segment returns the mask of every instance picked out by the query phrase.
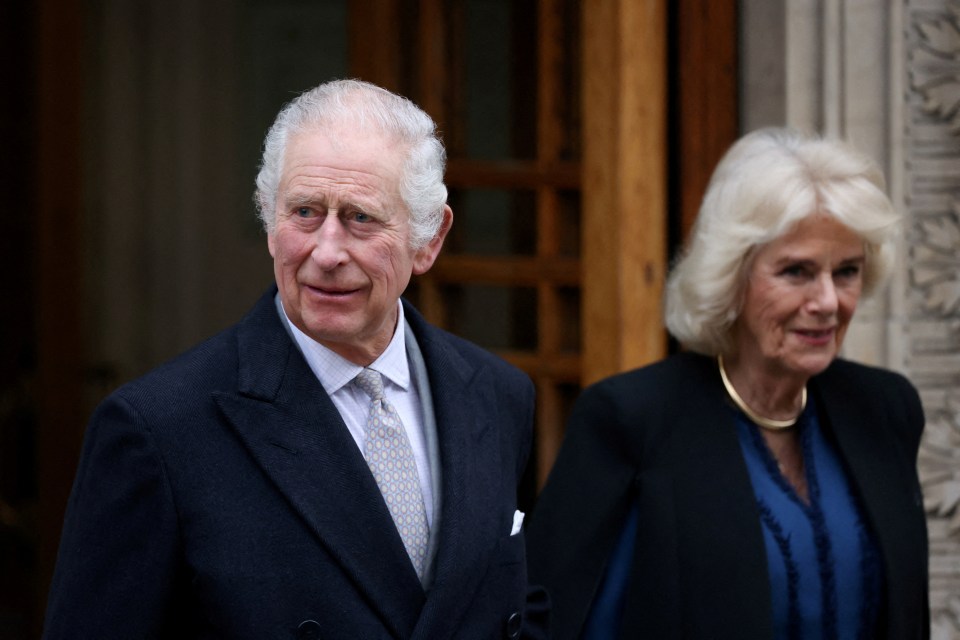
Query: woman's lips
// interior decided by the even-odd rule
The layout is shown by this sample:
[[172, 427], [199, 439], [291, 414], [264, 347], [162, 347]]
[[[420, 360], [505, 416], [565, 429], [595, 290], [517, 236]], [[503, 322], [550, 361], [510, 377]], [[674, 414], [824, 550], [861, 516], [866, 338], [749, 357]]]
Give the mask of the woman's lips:
[[826, 329], [798, 329], [793, 332], [809, 344], [818, 345], [826, 344], [831, 342], [835, 333], [835, 329], [831, 327]]

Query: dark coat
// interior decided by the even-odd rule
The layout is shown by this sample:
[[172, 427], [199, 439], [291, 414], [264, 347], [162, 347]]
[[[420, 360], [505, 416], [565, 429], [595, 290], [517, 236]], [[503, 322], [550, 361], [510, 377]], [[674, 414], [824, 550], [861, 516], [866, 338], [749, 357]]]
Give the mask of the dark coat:
[[[586, 390], [575, 405], [560, 454], [533, 513], [527, 535], [531, 579], [547, 588], [553, 603], [553, 638], [577, 638], [630, 504], [639, 505], [639, 528], [625, 610], [622, 638], [768, 640], [773, 637], [768, 574], [758, 507], [715, 360], [687, 353], [644, 368], [606, 379]], [[929, 637], [926, 522], [915, 464], [924, 421], [918, 394], [905, 378], [892, 372], [838, 360], [808, 383], [825, 431], [835, 444], [879, 543], [885, 577], [881, 627], [888, 640], [909, 640]]]
[[273, 287], [240, 323], [109, 396], [92, 417], [69, 504], [47, 613], [45, 637], [78, 639], [189, 638], [457, 639], [502, 637], [517, 627], [528, 596], [523, 535], [510, 536], [518, 486], [531, 447], [534, 392], [530, 378], [485, 351], [428, 325], [409, 304], [404, 309], [426, 362], [437, 422], [443, 500], [433, 586], [424, 593], [373, 477], [338, 412], [284, 328], [275, 308]]

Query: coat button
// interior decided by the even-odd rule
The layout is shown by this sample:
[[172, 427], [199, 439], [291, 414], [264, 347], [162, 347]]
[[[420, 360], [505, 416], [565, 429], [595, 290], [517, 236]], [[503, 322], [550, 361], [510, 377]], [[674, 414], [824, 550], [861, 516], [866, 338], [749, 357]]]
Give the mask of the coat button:
[[320, 638], [320, 627], [319, 623], [313, 620], [306, 620], [301, 622], [297, 630], [297, 638], [300, 640], [316, 640]]
[[522, 622], [522, 616], [517, 612], [513, 612], [508, 618], [505, 625], [505, 637], [511, 640], [514, 640], [520, 637]]

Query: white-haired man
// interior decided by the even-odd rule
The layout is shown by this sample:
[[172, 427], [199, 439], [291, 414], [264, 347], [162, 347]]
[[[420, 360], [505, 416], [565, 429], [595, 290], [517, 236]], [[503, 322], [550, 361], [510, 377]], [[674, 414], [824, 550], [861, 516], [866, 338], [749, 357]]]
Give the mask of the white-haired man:
[[453, 220], [443, 183], [444, 152], [431, 119], [408, 100], [367, 83], [335, 80], [303, 94], [282, 110], [266, 138], [256, 197], [274, 264], [276, 284], [237, 325], [112, 394], [92, 417], [68, 511], [46, 618], [46, 638], [79, 638], [487, 638], [543, 635], [547, 608], [541, 591], [528, 589], [517, 489], [530, 450], [534, 392], [529, 377], [479, 348], [430, 326], [401, 296], [412, 275], [430, 270]]

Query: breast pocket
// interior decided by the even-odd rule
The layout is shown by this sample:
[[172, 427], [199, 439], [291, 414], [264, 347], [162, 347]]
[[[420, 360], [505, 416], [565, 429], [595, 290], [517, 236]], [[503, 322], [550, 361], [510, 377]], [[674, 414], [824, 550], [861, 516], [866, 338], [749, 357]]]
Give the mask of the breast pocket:
[[500, 566], [522, 564], [525, 572], [526, 563], [525, 546], [525, 540], [523, 530], [515, 534], [502, 538], [498, 542], [495, 554], [495, 563], [502, 565]]

